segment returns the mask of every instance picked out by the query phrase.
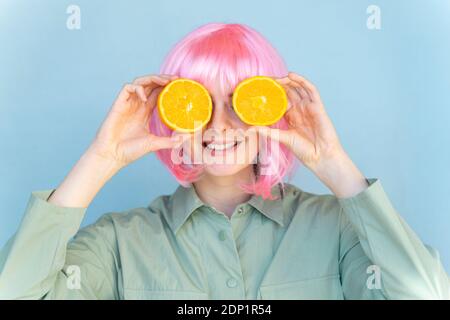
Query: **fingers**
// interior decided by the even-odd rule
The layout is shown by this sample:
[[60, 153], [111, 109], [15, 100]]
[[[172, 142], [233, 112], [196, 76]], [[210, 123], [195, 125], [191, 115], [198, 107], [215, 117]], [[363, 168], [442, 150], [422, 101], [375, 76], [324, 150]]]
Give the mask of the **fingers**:
[[255, 126], [251, 128], [253, 128], [261, 135], [274, 141], [277, 141], [283, 144], [291, 150], [297, 157], [301, 158], [302, 154], [306, 154], [306, 153], [311, 146], [311, 142], [310, 142], [300, 135], [296, 134], [292, 131], [266, 127]]
[[[140, 77], [135, 79], [132, 83], [124, 85], [116, 100], [114, 110], [120, 112], [131, 106], [130, 104], [125, 104], [134, 96], [138, 97], [140, 101], [145, 102], [143, 103], [150, 102], [144, 105], [149, 105], [151, 110], [155, 103], [155, 95], [152, 96], [152, 94], [157, 88], [161, 88], [166, 85], [171, 81], [179, 77], [172, 75], [150, 75], [148, 76]], [[148, 101], [150, 97], [152, 101]]]
[[311, 102], [310, 98], [306, 91], [297, 84], [287, 77], [286, 78], [280, 79], [279, 83], [285, 88], [288, 98], [289, 102], [289, 106], [284, 118], [288, 121], [290, 127], [298, 129], [306, 125], [306, 121], [308, 116], [307, 112], [305, 112], [304, 107], [307, 104]]
[[311, 102], [313, 102], [313, 98], [309, 92], [309, 91], [304, 88], [301, 83], [299, 83], [288, 77], [285, 78], [286, 86], [296, 89], [298, 93], [304, 101]]
[[288, 86], [286, 89], [286, 91], [289, 101], [295, 106], [299, 107], [305, 99], [302, 95], [296, 88]]
[[292, 80], [293, 85], [301, 90], [303, 89], [308, 95], [310, 98], [312, 103], [305, 105], [305, 109], [308, 113], [321, 119], [327, 118], [327, 114], [324, 107], [317, 89], [314, 85], [305, 78], [294, 73], [290, 72], [287, 77]]
[[147, 98], [143, 87], [141, 86], [136, 86], [135, 88], [135, 92], [140, 99], [144, 102], [148, 101], [147, 100]]
[[289, 101], [289, 106], [287, 111], [285, 117], [290, 127], [298, 131], [303, 131], [305, 127], [309, 126], [308, 121], [309, 117], [308, 112], [305, 112], [305, 106], [310, 103], [311, 103], [311, 99], [308, 93], [300, 84], [295, 82], [288, 77], [276, 79], [276, 80], [286, 91]]
[[[293, 99], [297, 102], [308, 102], [312, 102], [312, 99], [306, 90], [298, 83], [294, 81], [288, 77], [284, 77], [286, 78], [277, 79], [277, 82], [283, 86], [286, 91], [287, 94], [291, 102]], [[296, 98], [296, 96], [300, 97], [300, 101]]]
[[275, 141], [278, 141], [284, 144], [289, 147], [293, 147], [294, 143], [293, 142], [294, 138], [291, 132], [286, 130], [279, 129], [261, 126], [252, 126], [251, 128], [255, 130], [259, 134], [267, 138], [269, 138]]
[[[139, 105], [144, 105], [147, 100], [143, 87], [139, 85], [131, 84], [125, 84], [122, 89], [119, 93], [108, 114], [104, 122], [102, 127], [109, 128], [108, 130], [113, 130], [118, 125], [126, 123], [123, 120], [123, 119], [135, 113], [139, 109]], [[132, 100], [133, 96], [135, 99]]]
[[156, 88], [153, 90], [152, 91], [148, 97], [146, 105], [146, 109], [147, 107], [148, 109], [149, 114], [150, 114], [156, 105], [159, 94], [162, 90], [162, 87], [158, 87], [160, 88]]
[[133, 84], [126, 84], [122, 89], [117, 99], [118, 101], [125, 102], [134, 94], [136, 94], [144, 103], [147, 99], [145, 96], [144, 89], [142, 86]]
[[168, 81], [176, 80], [175, 79], [179, 77], [175, 75], [167, 75], [161, 74], [163, 75], [149, 75], [136, 78], [133, 82], [134, 84], [138, 84], [144, 86], [151, 85], [149, 84], [156, 83], [165, 83]]
[[167, 85], [170, 82], [178, 78], [178, 76], [174, 75], [149, 75], [147, 76], [139, 77], [134, 80], [133, 83], [134, 84], [140, 85], [144, 87], [146, 95], [149, 96], [154, 89], [160, 87]]
[[313, 102], [316, 101], [320, 101], [320, 96], [318, 91], [316, 87], [309, 81], [305, 78], [295, 73], [291, 72], [289, 72], [288, 77], [290, 79], [295, 83], [303, 88], [308, 94]]

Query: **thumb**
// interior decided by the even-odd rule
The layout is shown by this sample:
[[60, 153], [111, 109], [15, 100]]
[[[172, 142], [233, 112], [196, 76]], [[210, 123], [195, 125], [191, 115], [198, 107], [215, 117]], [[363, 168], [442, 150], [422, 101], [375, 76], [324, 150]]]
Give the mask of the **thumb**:
[[157, 151], [161, 149], [168, 149], [173, 148], [181, 144], [180, 140], [173, 137], [165, 136], [159, 136], [153, 135], [151, 134], [147, 139], [147, 143], [146, 148], [143, 148], [148, 152], [152, 152]]
[[137, 138], [133, 139], [131, 149], [133, 149], [129, 151], [134, 152], [144, 154], [157, 151], [161, 149], [166, 149], [175, 147], [179, 142], [175, 140], [170, 137], [157, 136], [152, 134], [149, 134], [142, 137]]
[[284, 144], [288, 147], [290, 148], [294, 147], [295, 137], [290, 131], [262, 126], [253, 126], [252, 129], [254, 129], [257, 133], [266, 138], [283, 143]]

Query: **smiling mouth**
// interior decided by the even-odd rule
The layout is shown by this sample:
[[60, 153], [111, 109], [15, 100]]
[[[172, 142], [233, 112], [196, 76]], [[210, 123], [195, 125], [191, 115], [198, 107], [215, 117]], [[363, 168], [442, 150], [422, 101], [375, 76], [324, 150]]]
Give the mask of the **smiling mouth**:
[[206, 149], [211, 151], [211, 155], [213, 155], [213, 156], [217, 153], [222, 153], [226, 151], [234, 151], [236, 148], [242, 141], [233, 141], [224, 143], [214, 142], [203, 142], [203, 147]]

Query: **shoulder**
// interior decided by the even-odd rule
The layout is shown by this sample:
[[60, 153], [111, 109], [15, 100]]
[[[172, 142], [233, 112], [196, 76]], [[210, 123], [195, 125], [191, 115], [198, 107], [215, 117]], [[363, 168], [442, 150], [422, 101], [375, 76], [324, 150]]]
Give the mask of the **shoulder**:
[[285, 183], [284, 202], [294, 210], [299, 211], [319, 213], [325, 213], [335, 212], [336, 210], [340, 211], [340, 205], [338, 200], [335, 195], [329, 194], [320, 194], [308, 192], [297, 186], [293, 184], [289, 183]]
[[97, 222], [107, 221], [116, 228], [127, 229], [134, 228], [143, 225], [148, 225], [153, 226], [160, 225], [164, 219], [166, 212], [170, 209], [171, 203], [171, 195], [160, 195], [153, 199], [147, 206], [137, 207], [118, 212], [112, 212], [104, 214]]
[[84, 235], [101, 237], [105, 240], [112, 243], [116, 242], [117, 237], [131, 235], [137, 235], [143, 232], [148, 233], [149, 228], [152, 229], [152, 234], [160, 234], [165, 227], [165, 213], [170, 206], [171, 199], [171, 195], [160, 195], [155, 198], [146, 206], [131, 208], [126, 210], [103, 213], [95, 222], [85, 227], [78, 232], [76, 238]]
[[289, 183], [285, 183], [284, 193], [283, 206], [290, 216], [291, 224], [300, 224], [321, 227], [328, 226], [333, 229], [337, 226], [341, 224], [341, 216], [342, 208], [336, 196], [331, 194], [319, 194], [311, 192], [308, 192], [293, 184]]

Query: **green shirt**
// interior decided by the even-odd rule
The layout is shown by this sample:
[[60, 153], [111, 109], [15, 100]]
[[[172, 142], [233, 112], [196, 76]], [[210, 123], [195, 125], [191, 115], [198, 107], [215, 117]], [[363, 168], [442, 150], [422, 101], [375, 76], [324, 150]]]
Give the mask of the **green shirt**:
[[187, 188], [179, 186], [173, 194], [157, 197], [149, 206], [116, 213], [105, 214], [96, 223], [79, 230], [86, 208], [63, 208], [46, 202], [52, 190], [32, 192], [24, 217], [17, 232], [0, 252], [0, 298], [5, 299], [409, 299], [446, 299], [450, 298], [449, 279], [435, 250], [424, 245], [395, 210], [384, 191], [379, 180], [369, 179], [369, 188], [352, 197], [341, 199], [331, 195], [319, 195], [306, 192], [290, 184], [285, 184], [284, 192], [274, 186], [273, 194], [284, 198], [272, 201], [255, 196], [237, 207], [230, 218], [200, 200], [193, 187]]

